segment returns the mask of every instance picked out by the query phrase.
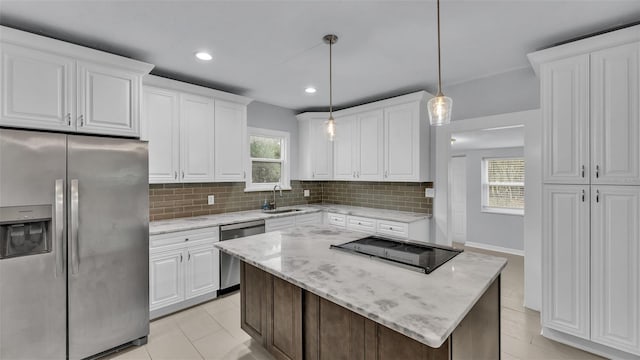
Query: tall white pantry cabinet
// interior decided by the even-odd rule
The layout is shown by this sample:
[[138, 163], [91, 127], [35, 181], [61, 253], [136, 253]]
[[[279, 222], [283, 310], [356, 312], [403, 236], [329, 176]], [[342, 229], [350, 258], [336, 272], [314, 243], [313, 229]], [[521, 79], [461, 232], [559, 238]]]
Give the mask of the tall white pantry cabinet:
[[640, 358], [640, 48], [640, 26], [635, 26], [532, 53], [529, 57], [540, 78], [543, 121], [543, 180], [542, 307], [541, 316], [544, 336], [612, 358]]

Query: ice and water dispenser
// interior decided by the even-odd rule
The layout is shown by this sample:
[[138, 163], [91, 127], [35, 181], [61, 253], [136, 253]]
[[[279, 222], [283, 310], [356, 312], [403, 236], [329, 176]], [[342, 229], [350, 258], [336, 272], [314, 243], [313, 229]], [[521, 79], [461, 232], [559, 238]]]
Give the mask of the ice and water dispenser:
[[51, 205], [39, 205], [35, 206], [24, 206], [0, 207], [0, 259], [3, 259], [51, 252], [51, 240], [49, 234], [49, 230], [52, 224], [52, 210]]

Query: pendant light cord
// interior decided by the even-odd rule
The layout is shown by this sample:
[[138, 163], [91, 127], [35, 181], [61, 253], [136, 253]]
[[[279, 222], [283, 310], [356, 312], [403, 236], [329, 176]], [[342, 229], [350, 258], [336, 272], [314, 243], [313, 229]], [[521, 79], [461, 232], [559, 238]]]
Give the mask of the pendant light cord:
[[329, 64], [330, 76], [329, 82], [330, 80], [330, 87], [329, 91], [330, 99], [330, 118], [332, 118], [332, 50], [333, 40], [332, 37], [329, 41], [330, 51], [330, 60]]
[[437, 25], [438, 47], [438, 94], [435, 96], [443, 96], [441, 88], [441, 49], [440, 40], [441, 36], [440, 25], [440, 0], [437, 0]]

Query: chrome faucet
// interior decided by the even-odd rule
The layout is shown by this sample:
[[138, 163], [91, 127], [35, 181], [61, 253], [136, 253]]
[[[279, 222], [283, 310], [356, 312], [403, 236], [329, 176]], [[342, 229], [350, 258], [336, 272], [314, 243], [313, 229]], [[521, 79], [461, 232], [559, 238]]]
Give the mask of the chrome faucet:
[[282, 189], [280, 185], [276, 184], [273, 189], [273, 200], [271, 204], [270, 203], [270, 208], [273, 210], [275, 210], [277, 206], [276, 203], [276, 189], [279, 188], [280, 190], [280, 195], [282, 198]]

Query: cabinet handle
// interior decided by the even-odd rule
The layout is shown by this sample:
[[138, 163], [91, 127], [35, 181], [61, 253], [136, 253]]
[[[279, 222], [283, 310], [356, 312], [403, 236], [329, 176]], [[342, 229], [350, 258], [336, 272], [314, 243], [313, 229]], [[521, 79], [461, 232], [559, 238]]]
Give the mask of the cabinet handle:
[[67, 113], [66, 117], [64, 118], [66, 118], [66, 122], [68, 126], [71, 126], [71, 113]]
[[596, 190], [596, 202], [599, 203], [599, 190]]
[[188, 261], [190, 261], [190, 252], [188, 252]]
[[582, 188], [582, 192], [581, 196], [582, 202], [585, 202], [585, 190], [583, 189]]
[[243, 179], [246, 179], [246, 171], [244, 171], [243, 174]]
[[585, 167], [583, 164], [581, 167], [581, 177], [584, 178], [585, 176]]
[[182, 177], [183, 180], [185, 176], [184, 174], [184, 171], [181, 171]]
[[596, 165], [596, 178], [599, 178], [599, 165]]
[[79, 118], [80, 122], [80, 126], [83, 127], [84, 125], [84, 119], [83, 115], [80, 115]]
[[174, 179], [177, 179], [177, 171], [174, 171]]
[[184, 255], [180, 254], [180, 262], [183, 262], [183, 256]]
[[355, 178], [355, 173], [357, 172], [353, 171], [352, 177]]
[[359, 177], [360, 179], [360, 171], [356, 171], [358, 172], [356, 174], [358, 175], [356, 175], [358, 179]]
[[316, 171], [312, 172], [312, 178], [315, 178], [315, 172]]

